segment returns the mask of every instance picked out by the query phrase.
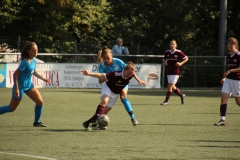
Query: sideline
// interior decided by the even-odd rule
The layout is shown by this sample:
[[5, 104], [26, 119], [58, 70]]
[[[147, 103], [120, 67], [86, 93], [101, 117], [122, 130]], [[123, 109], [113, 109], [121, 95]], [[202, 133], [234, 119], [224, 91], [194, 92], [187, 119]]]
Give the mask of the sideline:
[[31, 155], [25, 154], [9, 153], [7, 152], [1, 152], [0, 150], [0, 154], [6, 154], [11, 155], [22, 156], [35, 158], [39, 159], [52, 160], [57, 160], [57, 159], [45, 157]]

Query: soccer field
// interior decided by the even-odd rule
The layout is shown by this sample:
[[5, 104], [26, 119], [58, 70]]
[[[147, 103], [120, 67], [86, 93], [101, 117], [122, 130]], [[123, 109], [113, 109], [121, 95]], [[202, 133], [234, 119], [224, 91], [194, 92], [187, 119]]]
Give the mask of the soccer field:
[[[143, 160], [150, 159], [154, 160], [171, 159], [236, 159], [240, 159], [240, 107], [236, 105], [234, 98], [229, 98], [226, 122], [226, 126], [215, 127], [213, 124], [219, 120], [220, 90], [182, 90], [186, 95], [184, 106], [180, 104], [180, 98], [173, 93], [168, 106], [162, 106], [158, 105], [165, 99], [166, 90], [158, 89], [151, 90], [135, 89], [129, 89], [128, 98], [132, 105], [134, 113], [139, 123], [137, 126], [133, 127], [129, 116], [125, 110], [119, 99], [117, 102], [116, 107], [109, 112], [110, 123], [107, 130], [87, 131], [82, 127], [82, 123], [93, 115], [97, 106], [100, 101], [100, 89], [39, 89], [44, 99], [44, 109], [41, 121], [49, 126], [45, 128], [40, 128], [32, 127], [34, 116], [34, 103], [25, 95], [22, 101], [15, 112], [0, 115], [0, 160], [25, 160], [44, 159], [51, 160], [55, 159], [62, 160], [88, 160], [109, 159], [120, 160], [124, 159], [135, 160]], [[11, 96], [11, 89], [0, 88], [0, 106], [8, 104]]]

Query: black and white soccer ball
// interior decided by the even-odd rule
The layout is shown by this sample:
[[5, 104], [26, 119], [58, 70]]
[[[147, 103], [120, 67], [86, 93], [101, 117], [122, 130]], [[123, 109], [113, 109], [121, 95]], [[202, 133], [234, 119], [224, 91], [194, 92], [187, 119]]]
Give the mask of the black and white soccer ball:
[[97, 120], [97, 124], [101, 127], [105, 127], [108, 126], [109, 122], [109, 117], [106, 115], [100, 115]]

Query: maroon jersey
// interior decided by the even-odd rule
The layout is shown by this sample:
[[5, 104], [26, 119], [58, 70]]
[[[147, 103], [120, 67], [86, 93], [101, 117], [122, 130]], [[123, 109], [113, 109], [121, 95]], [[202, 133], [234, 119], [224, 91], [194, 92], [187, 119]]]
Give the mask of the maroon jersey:
[[[238, 51], [236, 52], [231, 56], [230, 53], [228, 53], [226, 61], [228, 61], [225, 63], [227, 63], [229, 71], [231, 69], [239, 68], [240, 66], [240, 52]], [[240, 80], [240, 72], [232, 72], [228, 74], [227, 77], [228, 79], [239, 80]]]
[[167, 50], [166, 52], [165, 50], [164, 59], [165, 60], [167, 60], [167, 75], [179, 75], [180, 71], [179, 67], [175, 65], [177, 64], [176, 63], [181, 61], [181, 60], [186, 58], [187, 56], [180, 50], [176, 50], [173, 52], [170, 51], [172, 50]]
[[129, 84], [130, 82], [130, 81], [134, 75], [134, 73], [131, 77], [127, 78], [123, 78], [123, 71], [116, 71], [118, 72], [114, 72], [106, 73], [107, 80], [108, 79], [106, 83], [107, 85], [113, 93], [118, 94], [120, 94], [123, 88]]

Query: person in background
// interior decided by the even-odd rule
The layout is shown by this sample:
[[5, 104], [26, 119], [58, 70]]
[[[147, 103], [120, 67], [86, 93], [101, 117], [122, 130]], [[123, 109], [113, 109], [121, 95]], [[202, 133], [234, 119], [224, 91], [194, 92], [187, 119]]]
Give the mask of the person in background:
[[0, 107], [0, 115], [8, 112], [12, 112], [17, 108], [21, 101], [24, 94], [24, 93], [36, 103], [35, 106], [35, 117], [33, 125], [35, 127], [46, 127], [40, 120], [42, 114], [43, 108], [43, 100], [41, 95], [37, 88], [36, 88], [32, 82], [32, 75], [33, 75], [42, 80], [49, 83], [51, 82], [50, 79], [42, 77], [38, 72], [36, 69], [36, 57], [38, 52], [38, 48], [36, 43], [34, 42], [26, 42], [23, 49], [21, 53], [21, 60], [22, 60], [16, 71], [14, 72], [13, 77], [14, 84], [12, 90], [12, 98], [9, 105], [4, 106]]
[[168, 90], [166, 94], [166, 98], [165, 98], [164, 102], [160, 103], [160, 105], [168, 105], [168, 102], [172, 93], [173, 92], [180, 96], [181, 100], [181, 104], [184, 104], [184, 97], [185, 95], [180, 92], [180, 91], [175, 85], [179, 79], [180, 67], [188, 61], [188, 57], [180, 50], [177, 50], [177, 44], [175, 40], [171, 40], [170, 43], [170, 50], [165, 51], [163, 64], [166, 66], [167, 66], [167, 72], [168, 86]]
[[228, 66], [228, 70], [223, 74], [223, 78], [221, 79], [221, 83], [223, 84], [221, 92], [221, 96], [220, 115], [220, 121], [214, 124], [216, 126], [224, 126], [225, 124], [225, 120], [227, 108], [227, 103], [230, 96], [232, 95], [235, 99], [236, 104], [240, 106], [240, 75], [240, 53], [238, 50], [239, 48], [237, 39], [233, 37], [230, 37], [227, 42], [227, 48], [229, 52], [227, 55], [226, 62], [226, 63]]
[[117, 38], [116, 43], [118, 43], [114, 45], [112, 49], [112, 54], [115, 55], [129, 55], [129, 51], [127, 47], [128, 46], [123, 46], [123, 40], [121, 38]]
[[[103, 114], [107, 115], [108, 112], [114, 107], [119, 95], [125, 87], [129, 84], [131, 79], [134, 77], [136, 68], [132, 62], [128, 62], [124, 69], [122, 70], [106, 73], [91, 73], [85, 70], [80, 71], [83, 75], [95, 77], [107, 82], [103, 83], [101, 97], [101, 101], [98, 106], [94, 115], [88, 120], [83, 123], [83, 127], [87, 130], [92, 130], [89, 128], [89, 124], [96, 121], [99, 116]], [[107, 128], [96, 127], [96, 129], [104, 130]]]

